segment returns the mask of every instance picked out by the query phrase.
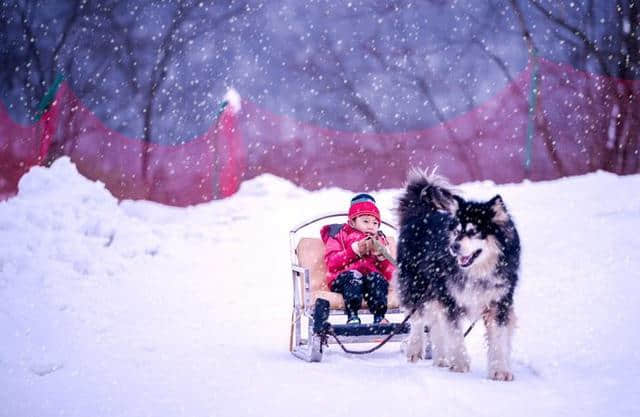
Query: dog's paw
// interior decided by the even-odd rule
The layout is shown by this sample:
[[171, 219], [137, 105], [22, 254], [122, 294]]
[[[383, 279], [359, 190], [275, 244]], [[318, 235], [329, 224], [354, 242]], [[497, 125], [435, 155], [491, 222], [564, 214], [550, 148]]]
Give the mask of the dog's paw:
[[418, 341], [408, 340], [403, 341], [403, 350], [407, 358], [407, 362], [413, 363], [417, 362], [422, 359], [424, 359], [423, 348], [423, 344]]
[[493, 380], [500, 381], [513, 381], [514, 377], [513, 373], [507, 370], [493, 370], [495, 371], [490, 371], [489, 378]]
[[408, 349], [406, 354], [407, 356], [407, 361], [411, 363], [415, 363], [424, 358], [420, 349], [416, 350], [412, 349]]
[[444, 357], [437, 357], [433, 359], [433, 366], [437, 367], [441, 367], [446, 368], [450, 367], [450, 364], [448, 360]]
[[424, 359], [428, 360], [433, 359], [432, 348], [431, 343], [427, 343], [425, 347], [424, 354]]
[[459, 362], [454, 362], [449, 368], [451, 371], [461, 373], [465, 373], [470, 371], [470, 365], [468, 362], [462, 361], [457, 361]]

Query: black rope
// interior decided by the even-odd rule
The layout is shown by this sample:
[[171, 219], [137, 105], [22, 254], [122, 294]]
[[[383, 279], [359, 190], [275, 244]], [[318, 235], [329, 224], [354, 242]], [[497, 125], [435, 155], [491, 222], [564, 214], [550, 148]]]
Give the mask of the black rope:
[[[377, 350], [386, 344], [391, 338], [397, 334], [395, 329], [402, 329], [405, 324], [417, 309], [418, 308], [414, 308], [404, 319], [400, 324], [389, 333], [386, 338], [382, 340], [379, 344], [369, 349], [360, 351], [358, 350], [352, 350], [345, 347], [343, 343], [339, 340], [332, 327], [328, 327], [327, 334], [332, 336], [336, 341], [338, 345], [342, 348], [344, 352], [352, 354], [368, 354], [373, 352]], [[326, 335], [323, 339], [326, 346]]]
[[477, 322], [477, 320], [473, 322], [472, 323], [464, 334], [464, 337], [466, 337], [471, 331]]
[[[322, 354], [322, 345], [328, 346], [327, 335], [331, 335], [344, 352], [351, 354], [369, 354], [379, 349], [387, 343], [391, 338], [397, 334], [395, 329], [402, 329], [411, 316], [412, 316], [418, 308], [414, 308], [397, 327], [390, 332], [390, 334], [377, 345], [369, 349], [360, 351], [361, 350], [352, 350], [346, 347], [338, 338], [333, 329], [329, 323], [328, 329], [320, 335], [321, 339], [321, 343], [320, 350]], [[469, 327], [464, 334], [464, 338], [470, 333], [477, 321], [476, 319]]]

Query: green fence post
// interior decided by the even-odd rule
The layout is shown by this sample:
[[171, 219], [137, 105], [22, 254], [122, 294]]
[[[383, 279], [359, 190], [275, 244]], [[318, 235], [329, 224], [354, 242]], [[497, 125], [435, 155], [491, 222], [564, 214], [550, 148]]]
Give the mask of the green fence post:
[[57, 73], [53, 83], [47, 91], [41, 100], [38, 106], [36, 115], [35, 120], [39, 121], [44, 114], [48, 108], [53, 102], [58, 89], [60, 85], [64, 79], [64, 77], [61, 73]]
[[538, 64], [536, 51], [534, 49], [531, 56], [532, 64], [532, 68], [530, 84], [530, 91], [528, 103], [528, 121], [525, 148], [525, 155], [524, 166], [525, 174], [528, 176], [531, 170], [532, 160], [532, 154], [533, 142], [535, 134], [535, 118], [537, 105], [538, 89]]

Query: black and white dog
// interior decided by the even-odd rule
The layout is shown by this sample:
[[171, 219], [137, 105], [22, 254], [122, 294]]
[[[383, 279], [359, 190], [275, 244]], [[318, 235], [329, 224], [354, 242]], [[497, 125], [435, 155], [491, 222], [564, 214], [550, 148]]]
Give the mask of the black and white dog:
[[412, 363], [422, 358], [425, 349], [424, 326], [429, 326], [434, 365], [460, 372], [469, 372], [469, 359], [464, 343], [463, 319], [475, 320], [482, 317], [485, 323], [488, 345], [488, 358], [489, 378], [508, 381], [513, 379], [510, 363], [511, 340], [515, 323], [513, 308], [513, 295], [517, 283], [520, 258], [520, 246], [518, 233], [499, 194], [487, 202], [470, 202], [455, 194], [444, 178], [415, 171], [409, 177], [406, 188], [398, 203], [400, 229], [398, 245], [398, 269], [397, 284], [401, 305], [408, 312], [415, 310], [410, 320], [411, 328], [406, 347], [407, 358]]

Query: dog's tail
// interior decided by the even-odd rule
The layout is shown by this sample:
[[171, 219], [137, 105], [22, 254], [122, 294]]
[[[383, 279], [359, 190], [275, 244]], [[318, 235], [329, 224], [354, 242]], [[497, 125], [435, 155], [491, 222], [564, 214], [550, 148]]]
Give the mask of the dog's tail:
[[436, 174], [437, 166], [430, 173], [426, 170], [421, 170], [416, 168], [412, 168], [409, 173], [405, 187], [405, 191], [401, 196], [398, 201], [397, 211], [401, 219], [418, 214], [417, 212], [442, 210], [454, 214], [458, 209], [461, 198], [456, 193], [445, 177]]

